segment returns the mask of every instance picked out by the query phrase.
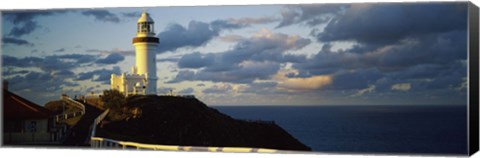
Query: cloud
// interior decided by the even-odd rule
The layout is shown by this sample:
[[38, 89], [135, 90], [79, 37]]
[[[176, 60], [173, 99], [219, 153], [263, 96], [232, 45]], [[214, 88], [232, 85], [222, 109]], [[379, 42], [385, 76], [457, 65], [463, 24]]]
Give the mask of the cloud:
[[[218, 36], [218, 30], [212, 30], [209, 25], [210, 24], [196, 21], [190, 21], [187, 27], [184, 27], [178, 24], [172, 24], [167, 27], [164, 31], [159, 33], [158, 36], [162, 41], [159, 48], [159, 52], [174, 51], [180, 48], [185, 47], [196, 47], [201, 46], [205, 44], [213, 38], [213, 37]], [[162, 40], [163, 39], [169, 39], [167, 40]]]
[[369, 85], [368, 87], [364, 89], [358, 90], [358, 92], [356, 92], [353, 96], [353, 97], [357, 97], [362, 96], [367, 93], [371, 93], [375, 92], [376, 86], [374, 85]]
[[409, 91], [411, 88], [411, 84], [409, 83], [400, 83], [392, 85], [391, 89], [393, 90], [402, 91]]
[[218, 32], [222, 30], [227, 30], [238, 29], [243, 28], [249, 26], [246, 24], [238, 23], [234, 23], [228, 20], [215, 20], [210, 23], [210, 28], [215, 31]]
[[220, 82], [243, 83], [250, 83], [258, 79], [267, 79], [274, 74], [280, 69], [280, 64], [272, 62], [257, 62], [247, 61], [239, 65], [239, 68], [226, 71], [215, 72], [203, 71], [195, 72], [188, 70], [183, 70], [178, 73], [173, 80], [172, 80], [167, 83], [175, 83], [183, 81], [205, 81]]
[[194, 90], [193, 88], [185, 88], [187, 89], [183, 89], [178, 92], [180, 94], [191, 94], [195, 91]]
[[54, 50], [53, 52], [64, 52], [65, 50], [65, 48], [61, 48], [61, 49]]
[[227, 93], [232, 90], [233, 87], [229, 84], [216, 84], [209, 88], [203, 90], [202, 92], [206, 94], [223, 94]]
[[348, 8], [348, 5], [340, 4], [309, 4], [307, 5], [287, 5], [281, 12], [282, 20], [277, 26], [277, 28], [288, 26], [294, 24], [298, 24], [298, 23], [310, 26], [314, 26], [320, 24], [325, 23], [329, 21], [331, 16], [339, 14], [343, 9]]
[[28, 34], [32, 32], [38, 28], [40, 27], [36, 22], [32, 21], [28, 21], [24, 23], [20, 25], [22, 26], [17, 26], [13, 28], [12, 29], [8, 34], [9, 36], [18, 37]]
[[159, 62], [168, 62], [179, 63], [177, 62], [181, 59], [175, 57], [173, 58], [164, 58], [156, 59], [158, 63]]
[[17, 38], [5, 37], [3, 37], [2, 40], [3, 44], [11, 44], [21, 46], [23, 45], [28, 46], [33, 46], [33, 44], [25, 40]]
[[29, 34], [41, 27], [37, 22], [35, 18], [45, 16], [50, 16], [56, 14], [65, 13], [70, 11], [64, 10], [51, 10], [45, 11], [35, 10], [33, 11], [5, 11], [2, 13], [5, 18], [6, 19], [10, 21], [14, 24], [14, 26], [7, 35], [15, 37], [18, 37]]
[[269, 81], [265, 82], [254, 82], [250, 84], [245, 88], [239, 90], [241, 91], [238, 92], [245, 93], [252, 93], [257, 95], [264, 94], [273, 94], [277, 93], [276, 88], [276, 86], [279, 84], [276, 82], [272, 82]]
[[91, 55], [77, 54], [66, 54], [62, 55], [53, 55], [42, 57], [44, 58], [38, 57], [28, 57], [20, 58], [4, 55], [2, 59], [3, 66], [17, 67], [26, 68], [32, 67], [39, 68], [44, 71], [47, 72], [66, 70], [81, 66], [84, 64], [91, 64], [95, 60], [96, 56]]
[[260, 24], [266, 24], [274, 22], [279, 21], [279, 19], [272, 17], [261, 17], [257, 18], [246, 17], [242, 18], [232, 18], [228, 19], [228, 22], [234, 24], [238, 24], [243, 26], [247, 25]]
[[9, 90], [30, 100], [34, 101], [39, 104], [42, 104], [50, 100], [58, 99], [59, 95], [63, 92], [65, 86], [71, 85], [72, 83], [67, 81], [65, 77], [60, 75], [42, 72], [29, 71], [28, 73], [11, 76], [7, 78], [4, 77], [3, 79], [9, 81]]
[[332, 80], [330, 76], [311, 76], [313, 77], [303, 78], [289, 78], [279, 84], [279, 87], [291, 90], [307, 90], [318, 89], [325, 86], [326, 85], [331, 84]]
[[129, 18], [139, 18], [141, 16], [141, 12], [127, 12], [125, 13], [121, 13], [122, 16]]
[[135, 55], [135, 51], [133, 50], [126, 50], [116, 49], [108, 50], [92, 49], [88, 49], [86, 50], [85, 51], [85, 52], [94, 53], [100, 53], [102, 55], [119, 54], [123, 55], [124, 56], [131, 56]]
[[184, 55], [179, 61], [178, 68], [191, 68], [202, 69], [197, 72], [186, 70], [180, 71], [170, 83], [174, 83], [184, 81], [193, 81], [197, 80], [202, 81], [240, 83], [251, 83], [258, 79], [268, 79], [280, 69], [281, 63], [290, 62], [300, 62], [305, 61], [305, 56], [285, 54], [283, 53], [289, 50], [298, 50], [310, 44], [310, 40], [296, 35], [289, 35], [278, 33], [273, 33], [267, 29], [263, 29], [247, 40], [242, 41], [238, 43], [230, 50], [218, 53], [200, 53], [196, 52], [191, 54]]
[[110, 54], [106, 57], [102, 59], [98, 59], [96, 62], [96, 63], [103, 64], [115, 64], [119, 62], [124, 60], [126, 58], [122, 55], [117, 53], [112, 53], [114, 54]]
[[106, 10], [89, 10], [85, 11], [82, 11], [82, 15], [88, 16], [92, 16], [96, 19], [94, 20], [105, 22], [119, 23], [120, 22], [120, 18], [117, 15], [110, 12]]
[[[442, 69], [433, 65], [446, 65], [453, 64], [460, 60], [466, 60], [467, 51], [466, 30], [462, 31], [451, 31], [443, 33], [430, 34], [417, 38], [404, 39], [391, 44], [380, 45], [367, 43], [354, 45], [351, 49], [331, 51], [331, 44], [324, 44], [322, 50], [304, 62], [293, 64], [294, 68], [302, 71], [306, 74], [320, 75], [329, 74], [344, 70], [369, 69], [374, 68], [386, 73], [402, 71], [406, 69], [411, 69], [409, 73], [418, 73], [415, 75], [427, 75], [432, 73], [420, 69]], [[418, 72], [414, 72], [414, 67]]]
[[227, 36], [223, 36], [219, 37], [220, 40], [226, 42], [238, 42], [246, 39], [242, 36], [238, 35], [225, 35]]
[[96, 70], [85, 72], [79, 73], [77, 78], [75, 80], [79, 81], [84, 80], [88, 80], [89, 78], [92, 82], [93, 81], [101, 82], [105, 84], [110, 84], [111, 73], [112, 74], [120, 75], [121, 71], [120, 67], [116, 66], [111, 69], [107, 69], [103, 68], [103, 69]]
[[211, 65], [214, 61], [214, 55], [212, 54], [207, 54], [203, 55], [198, 52], [194, 52], [194, 53], [184, 55], [178, 60], [178, 64], [177, 62], [179, 68], [199, 68]]
[[272, 78], [278, 82], [278, 87], [289, 91], [309, 91], [319, 89], [328, 85], [332, 84], [332, 76], [324, 75], [313, 76], [307, 77], [301, 78], [303, 77], [288, 77], [287, 73], [288, 74], [292, 72], [284, 71], [280, 71]]
[[4, 76], [8, 76], [6, 77], [13, 75], [21, 75], [29, 73], [31, 71], [24, 70], [20, 70], [16, 71], [11, 69], [7, 69], [5, 70], [4, 68], [2, 75]]
[[392, 43], [408, 37], [416, 37], [429, 34], [445, 32], [457, 30], [464, 30], [466, 27], [467, 14], [466, 3], [423, 3], [407, 5], [401, 5], [390, 3], [384, 4], [352, 4], [350, 8], [343, 14], [332, 19], [325, 28], [323, 32], [317, 34], [317, 38], [324, 42], [342, 40], [354, 40], [360, 43]]
[[269, 18], [262, 18], [258, 19], [254, 18], [243, 18], [241, 19], [215, 20], [209, 23], [202, 22], [191, 20], [186, 27], [178, 24], [171, 24], [164, 30], [156, 35], [161, 39], [169, 39], [167, 40], [162, 40], [161, 45], [159, 48], [160, 53], [168, 51], [174, 51], [180, 48], [192, 48], [202, 46], [209, 42], [211, 40], [219, 35], [221, 31], [227, 30], [238, 29], [242, 28], [247, 27], [251, 24], [264, 23], [271, 21]]

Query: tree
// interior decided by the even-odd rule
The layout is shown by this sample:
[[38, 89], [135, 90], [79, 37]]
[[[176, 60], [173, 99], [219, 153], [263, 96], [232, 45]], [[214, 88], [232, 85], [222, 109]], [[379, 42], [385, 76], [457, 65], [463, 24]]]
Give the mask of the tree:
[[106, 108], [114, 109], [119, 109], [126, 106], [127, 102], [125, 97], [120, 91], [116, 90], [105, 90], [100, 98], [104, 104], [105, 109]]

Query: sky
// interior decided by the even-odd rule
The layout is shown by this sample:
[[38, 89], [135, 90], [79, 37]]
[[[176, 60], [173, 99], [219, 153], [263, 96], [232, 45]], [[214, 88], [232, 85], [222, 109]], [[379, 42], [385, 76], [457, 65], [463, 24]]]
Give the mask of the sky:
[[2, 11], [2, 79], [9, 81], [9, 90], [40, 105], [59, 98], [62, 93], [70, 95], [84, 95], [91, 92], [98, 93], [110, 88], [110, 74], [131, 73], [131, 67], [135, 65], [135, 52], [131, 41], [136, 32], [136, 22], [142, 11], [147, 11], [155, 22], [155, 31], [160, 40], [157, 56], [158, 94], [164, 94], [171, 90], [182, 95], [192, 95], [209, 105], [397, 105], [401, 104], [428, 105], [448, 104], [465, 105], [467, 97], [467, 3], [458, 2], [454, 3], [374, 3], [226, 6], [172, 7], [70, 9]]

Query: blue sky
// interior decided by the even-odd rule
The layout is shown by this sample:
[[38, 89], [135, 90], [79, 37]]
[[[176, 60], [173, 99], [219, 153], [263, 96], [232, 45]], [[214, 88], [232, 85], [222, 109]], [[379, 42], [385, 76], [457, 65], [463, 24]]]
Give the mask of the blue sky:
[[148, 10], [155, 22], [155, 31], [161, 42], [157, 55], [158, 93], [162, 94], [172, 89], [179, 94], [193, 94], [209, 105], [331, 105], [384, 104], [466, 104], [467, 72], [467, 3], [415, 3], [409, 4], [381, 3], [355, 3], [349, 4], [281, 5], [182, 7], [116, 8], [10, 11], [2, 11], [2, 76], [9, 81], [10, 90], [41, 105], [50, 100], [57, 99], [62, 92], [71, 95], [81, 95], [91, 92], [100, 92], [109, 88], [110, 73], [129, 72], [134, 63], [134, 47], [130, 44], [136, 30], [136, 21], [143, 10]]

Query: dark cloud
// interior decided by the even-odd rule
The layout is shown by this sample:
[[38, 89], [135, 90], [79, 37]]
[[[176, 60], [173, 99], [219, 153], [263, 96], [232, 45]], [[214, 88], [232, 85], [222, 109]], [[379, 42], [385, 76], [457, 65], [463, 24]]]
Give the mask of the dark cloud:
[[[11, 76], [5, 76], [2, 78], [8, 82], [9, 86], [9, 90], [13, 92], [37, 103], [38, 104], [42, 105], [47, 102], [53, 100], [58, 100], [59, 95], [71, 91], [64, 89], [67, 86], [77, 86], [79, 84], [68, 81], [64, 74], [65, 72], [53, 73], [49, 73], [33, 71], [27, 71], [29, 72]], [[5, 74], [5, 68], [2, 68]]]
[[18, 70], [18, 71], [10, 69], [5, 70], [4, 68], [3, 73], [2, 75], [5, 76], [17, 75], [21, 75], [29, 73], [31, 71], [23, 70]]
[[3, 37], [2, 40], [3, 44], [12, 44], [20, 46], [24, 45], [27, 46], [33, 46], [33, 44], [25, 40], [17, 38], [5, 37]]
[[9, 33], [8, 35], [14, 37], [19, 37], [28, 34], [32, 32], [38, 28], [40, 27], [36, 22], [32, 21], [28, 21], [20, 25], [22, 26], [17, 26], [13, 28], [12, 29]]
[[361, 43], [391, 43], [407, 37], [414, 37], [428, 34], [446, 32], [456, 30], [465, 30], [467, 22], [467, 3], [429, 3], [401, 4], [387, 3], [385, 4], [353, 4], [343, 15], [334, 17], [330, 23], [325, 27], [324, 31], [318, 34], [317, 38], [321, 41], [354, 40]]
[[[179, 48], [186, 47], [196, 47], [201, 46], [205, 44], [213, 38], [213, 37], [218, 36], [218, 30], [211, 29], [209, 24], [201, 22], [195, 21], [190, 21], [186, 28], [178, 24], [172, 24], [167, 27], [164, 31], [159, 33], [158, 36], [159, 37], [162, 41], [159, 48], [159, 52], [174, 51]], [[169, 39], [167, 40], [162, 40], [163, 39]]]
[[339, 14], [343, 9], [348, 8], [348, 5], [340, 4], [304, 4], [302, 5], [289, 5], [283, 9], [281, 13], [282, 19], [277, 28], [283, 27], [299, 23], [310, 26], [314, 26], [320, 24], [328, 22], [330, 20], [330, 16]]
[[339, 72], [333, 75], [333, 83], [325, 87], [325, 89], [344, 90], [357, 90], [364, 89], [369, 87], [369, 85], [374, 85], [377, 81], [379, 79], [385, 75], [375, 69], [360, 69], [362, 70], [353, 71]]
[[[293, 63], [292, 67], [300, 72], [285, 75], [290, 78], [306, 78], [318, 75], [325, 75], [332, 78], [332, 83], [322, 87], [322, 91], [340, 92], [344, 95], [349, 95], [353, 97], [361, 97], [365, 96], [378, 99], [383, 98], [408, 98], [414, 102], [423, 102], [427, 103], [436, 100], [463, 102], [460, 98], [465, 97], [467, 49], [467, 31], [466, 12], [467, 8], [465, 3], [431, 3], [409, 4], [388, 4], [353, 4], [343, 12], [334, 16], [323, 31], [314, 30], [311, 32], [324, 47], [316, 54], [308, 58], [303, 62]], [[354, 45], [350, 48], [346, 48], [333, 51], [332, 48], [335, 42], [349, 42]]]
[[210, 24], [211, 29], [217, 32], [218, 32], [224, 29], [228, 30], [235, 29], [239, 29], [247, 26], [247, 24], [235, 23], [233, 23], [227, 20], [214, 20], [216, 21], [212, 21]]
[[322, 50], [311, 58], [309, 58], [306, 62], [293, 64], [293, 67], [302, 70], [308, 70], [308, 73], [317, 75], [330, 74], [343, 69], [349, 70], [375, 68], [385, 72], [398, 71], [419, 65], [429, 64], [440, 65], [444, 64], [447, 65], [457, 61], [466, 59], [467, 51], [466, 31], [450, 31], [452, 32], [438, 33], [433, 35], [423, 36], [418, 38], [405, 41], [399, 41], [398, 43], [380, 46], [375, 45], [376, 49], [363, 49], [358, 47], [354, 47], [350, 49], [331, 52], [329, 44], [325, 44]]
[[181, 59], [177, 58], [161, 58], [156, 60], [158, 61], [156, 62], [171, 62], [176, 63]]
[[179, 68], [199, 68], [211, 65], [214, 61], [214, 55], [212, 54], [208, 54], [202, 55], [202, 54], [198, 52], [194, 52], [194, 53], [184, 55], [178, 60], [178, 64]]
[[43, 11], [37, 10], [33, 10], [31, 11], [6, 11], [2, 13], [6, 19], [10, 21], [15, 25], [12, 29], [8, 34], [9, 36], [18, 37], [28, 34], [29, 34], [37, 29], [41, 27], [37, 22], [35, 19], [38, 17], [46, 16], [50, 16], [56, 14], [69, 12], [66, 10], [53, 10]]
[[94, 20], [105, 22], [119, 23], [120, 22], [120, 18], [117, 15], [110, 12], [106, 10], [89, 10], [85, 11], [82, 11], [82, 15], [88, 16], [92, 16], [96, 19]]
[[75, 73], [69, 70], [61, 70], [54, 73], [55, 76], [68, 77], [72, 77], [76, 74]]
[[298, 50], [310, 44], [310, 40], [296, 36], [292, 36], [284, 34], [275, 34], [267, 30], [262, 30], [251, 38], [240, 42], [235, 45], [233, 49], [219, 53], [206, 53], [202, 54], [197, 52], [185, 55], [179, 60], [178, 65], [179, 68], [201, 68], [201, 70], [197, 72], [189, 71], [180, 71], [173, 80], [169, 81], [169, 83], [174, 83], [184, 81], [194, 81], [196, 80], [203, 81], [241, 83], [250, 83], [258, 79], [267, 79], [277, 72], [281, 68], [281, 63], [290, 62], [294, 63], [298, 62], [302, 62], [306, 60], [305, 56], [287, 54], [283, 53], [289, 50]]
[[279, 92], [275, 90], [277, 89], [273, 89], [279, 84], [276, 82], [256, 82], [249, 84], [249, 86], [245, 89], [240, 92], [244, 93], [248, 93], [261, 94], [270, 94], [277, 93]]
[[4, 66], [19, 67], [27, 68], [28, 67], [36, 67], [41, 69], [46, 72], [50, 72], [64, 70], [68, 70], [77, 67], [82, 66], [82, 64], [86, 64], [93, 63], [95, 60], [96, 56], [91, 55], [75, 54], [66, 54], [64, 55], [55, 55], [47, 56], [42, 58], [38, 57], [30, 57], [18, 58], [6, 55], [4, 55], [2, 59], [4, 61], [2, 62]]
[[139, 18], [141, 16], [141, 12], [127, 12], [125, 13], [121, 13], [122, 16], [129, 18]]
[[103, 64], [115, 64], [119, 62], [124, 60], [126, 58], [122, 55], [117, 53], [112, 53], [114, 54], [110, 54], [106, 57], [102, 59], [98, 59], [96, 62], [96, 63]]
[[[186, 27], [178, 24], [170, 24], [165, 30], [161, 32], [157, 35], [161, 40], [162, 41], [159, 48], [160, 53], [168, 51], [174, 51], [180, 48], [189, 48], [203, 46], [212, 39], [220, 34], [221, 31], [226, 30], [238, 29], [246, 27], [255, 22], [260, 23], [264, 20], [264, 21], [268, 21], [268, 19], [231, 19], [229, 20], [215, 20], [209, 23], [202, 22], [196, 21], [190, 21]], [[169, 39], [167, 40], [162, 40], [163, 39]]]
[[89, 79], [93, 81], [101, 82], [105, 84], [110, 84], [111, 73], [112, 74], [120, 75], [121, 71], [120, 67], [116, 66], [111, 69], [105, 69], [105, 68], [97, 70], [79, 73], [77, 78], [75, 80], [79, 81], [83, 80], [87, 80]]
[[258, 79], [268, 79], [277, 72], [280, 68], [280, 64], [273, 62], [249, 62], [249, 63], [239, 66], [239, 68], [226, 71], [212, 72], [206, 71], [192, 72], [194, 71], [185, 70], [178, 72], [178, 73], [173, 80], [169, 81], [169, 83], [174, 83], [184, 81], [205, 81], [220, 82], [243, 83], [250, 83]]

